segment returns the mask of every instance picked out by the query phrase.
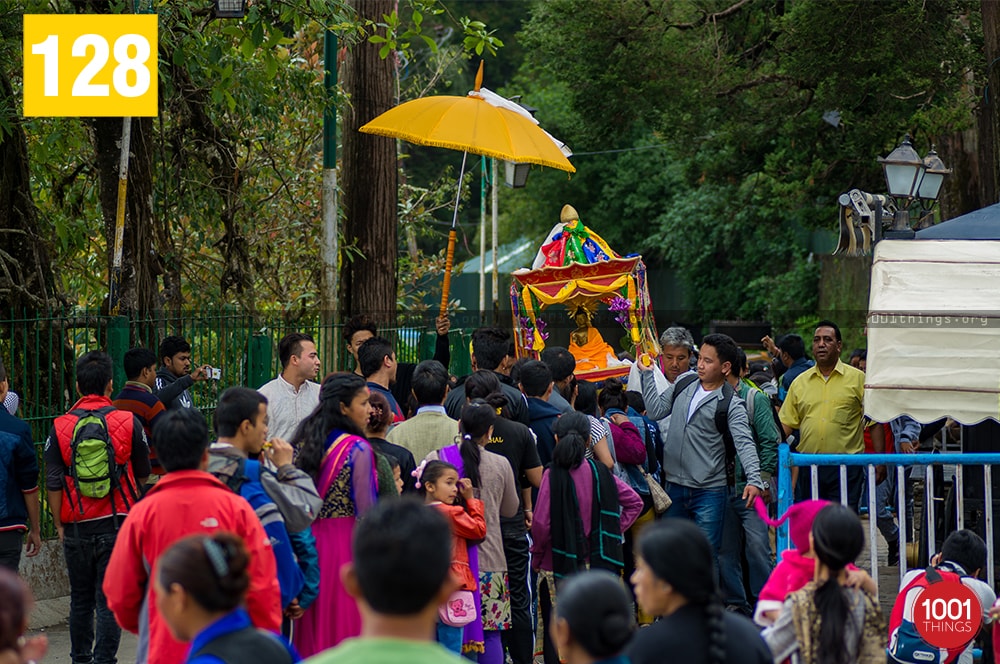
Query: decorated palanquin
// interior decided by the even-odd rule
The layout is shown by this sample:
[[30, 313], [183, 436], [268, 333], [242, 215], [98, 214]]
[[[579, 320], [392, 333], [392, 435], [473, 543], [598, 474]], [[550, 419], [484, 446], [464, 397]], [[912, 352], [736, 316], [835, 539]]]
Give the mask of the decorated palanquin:
[[[568, 348], [577, 360], [576, 377], [591, 381], [627, 375], [630, 367], [629, 360], [618, 360], [618, 351], [626, 351], [634, 357], [643, 352], [660, 353], [646, 279], [646, 269], [639, 254], [619, 255], [596, 233], [581, 222], [575, 210], [567, 204], [562, 211], [559, 222], [547, 236], [530, 269], [521, 269], [512, 274], [511, 297], [514, 314], [514, 338], [518, 357], [538, 358], [548, 339], [544, 312], [552, 305], [562, 305], [578, 327], [570, 333]], [[608, 343], [591, 323], [602, 304], [614, 315], [614, 319], [626, 331], [619, 349]]]

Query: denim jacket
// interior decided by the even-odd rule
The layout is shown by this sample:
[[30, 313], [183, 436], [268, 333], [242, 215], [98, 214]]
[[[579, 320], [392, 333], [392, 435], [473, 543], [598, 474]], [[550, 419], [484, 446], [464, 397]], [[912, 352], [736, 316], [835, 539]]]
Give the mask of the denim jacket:
[[39, 468], [30, 428], [25, 422], [11, 415], [4, 409], [0, 408], [0, 530], [25, 528], [27, 521], [27, 510], [23, 494], [38, 490]]

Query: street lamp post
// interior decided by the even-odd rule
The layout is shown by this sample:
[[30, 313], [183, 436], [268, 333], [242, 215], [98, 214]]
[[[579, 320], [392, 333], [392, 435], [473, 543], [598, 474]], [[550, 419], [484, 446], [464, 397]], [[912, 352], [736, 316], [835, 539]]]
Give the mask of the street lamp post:
[[917, 216], [916, 227], [931, 225], [933, 210], [945, 177], [952, 172], [944, 164], [933, 147], [923, 159], [913, 147], [910, 135], [906, 135], [902, 143], [886, 157], [877, 159], [882, 166], [889, 196], [871, 194], [855, 189], [840, 195], [840, 237], [834, 254], [843, 252], [852, 255], [868, 254], [873, 245], [882, 239], [912, 239], [916, 232], [911, 222], [911, 212]]
[[243, 18], [245, 14], [246, 5], [244, 0], [215, 0], [214, 11], [215, 18]]
[[895, 239], [911, 239], [916, 234], [910, 223], [911, 210], [916, 204], [918, 215], [917, 223], [921, 224], [932, 210], [940, 191], [944, 177], [952, 171], [946, 168], [934, 148], [922, 159], [913, 147], [910, 136], [906, 134], [902, 143], [885, 158], [880, 158], [890, 196], [896, 199], [896, 207], [890, 228], [886, 231], [884, 237]]

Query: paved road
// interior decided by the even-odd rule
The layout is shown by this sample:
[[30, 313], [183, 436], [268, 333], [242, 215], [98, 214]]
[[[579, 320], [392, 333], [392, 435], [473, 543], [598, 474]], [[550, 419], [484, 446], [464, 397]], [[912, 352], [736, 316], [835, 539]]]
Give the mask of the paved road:
[[[68, 625], [64, 624], [29, 632], [31, 635], [44, 634], [49, 638], [49, 651], [44, 660], [44, 664], [72, 664], [70, 653], [70, 639]], [[121, 664], [129, 664], [135, 662], [137, 642], [137, 637], [131, 633], [123, 632], [117, 658]]]

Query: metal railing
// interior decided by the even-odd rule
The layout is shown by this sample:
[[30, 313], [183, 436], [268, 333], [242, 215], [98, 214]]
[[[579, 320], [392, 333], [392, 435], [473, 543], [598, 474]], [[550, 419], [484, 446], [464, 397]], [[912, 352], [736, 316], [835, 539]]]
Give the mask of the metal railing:
[[[305, 319], [287, 320], [279, 314], [264, 314], [225, 307], [213, 312], [193, 311], [178, 315], [166, 313], [158, 318], [131, 318], [105, 315], [95, 310], [72, 306], [63, 310], [0, 315], [0, 355], [7, 370], [10, 389], [20, 396], [18, 416], [30, 425], [41, 465], [41, 448], [55, 418], [65, 413], [77, 399], [75, 369], [76, 358], [93, 349], [110, 353], [115, 365], [114, 392], [125, 383], [122, 357], [129, 348], [144, 346], [156, 352], [161, 339], [169, 335], [180, 335], [191, 344], [193, 362], [222, 368], [222, 380], [200, 384], [193, 391], [196, 405], [211, 420], [218, 394], [228, 386], [243, 385], [256, 388], [280, 372], [277, 344], [289, 332], [305, 332], [317, 339], [324, 372], [354, 368], [340, 338], [339, 327], [318, 314]], [[401, 325], [379, 331], [394, 344], [398, 361], [414, 363], [433, 356], [436, 337], [432, 318], [413, 316], [411, 320], [401, 317]], [[450, 373], [461, 375], [470, 373], [469, 343], [472, 330], [452, 329]], [[43, 492], [42, 532], [47, 536], [54, 535]], [[338, 351], [336, 364], [332, 360], [334, 346]], [[44, 474], [39, 481], [44, 488]]]
[[[994, 524], [993, 503], [992, 466], [1000, 464], [1000, 454], [974, 453], [945, 454], [931, 453], [905, 454], [807, 454], [791, 453], [787, 444], [780, 444], [779, 448], [778, 513], [783, 515], [793, 504], [792, 468], [808, 468], [811, 475], [812, 498], [818, 498], [818, 467], [839, 466], [840, 494], [842, 504], [847, 504], [847, 467], [867, 467], [869, 530], [869, 552], [872, 578], [878, 584], [877, 505], [875, 466], [886, 466], [887, 471], [896, 473], [896, 494], [895, 499], [900, 526], [899, 531], [900, 562], [899, 579], [903, 578], [907, 570], [907, 493], [905, 477], [905, 467], [927, 467], [924, 480], [923, 515], [927, 545], [927, 560], [936, 553], [937, 531], [937, 502], [933, 466], [954, 466], [955, 522], [959, 530], [965, 527], [965, 489], [962, 470], [967, 466], [981, 467], [983, 472], [983, 536], [987, 546], [987, 576], [989, 585], [993, 588], [995, 580]], [[784, 522], [777, 530], [777, 547], [778, 555], [789, 547], [788, 523]]]

